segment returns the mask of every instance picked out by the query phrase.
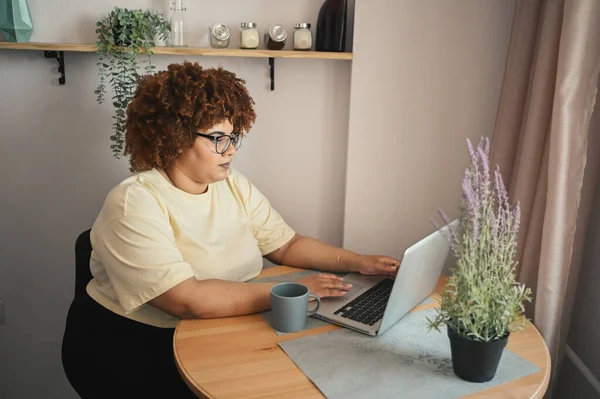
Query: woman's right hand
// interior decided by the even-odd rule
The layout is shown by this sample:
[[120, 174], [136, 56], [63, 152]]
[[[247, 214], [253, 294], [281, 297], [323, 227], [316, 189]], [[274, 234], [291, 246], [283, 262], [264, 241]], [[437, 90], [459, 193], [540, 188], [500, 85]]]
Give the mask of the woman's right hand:
[[323, 273], [319, 274], [314, 274], [304, 278], [297, 280], [297, 282], [306, 285], [311, 293], [316, 295], [320, 298], [325, 297], [337, 297], [345, 295], [347, 291], [352, 288], [352, 284], [346, 284], [341, 277], [327, 273]]

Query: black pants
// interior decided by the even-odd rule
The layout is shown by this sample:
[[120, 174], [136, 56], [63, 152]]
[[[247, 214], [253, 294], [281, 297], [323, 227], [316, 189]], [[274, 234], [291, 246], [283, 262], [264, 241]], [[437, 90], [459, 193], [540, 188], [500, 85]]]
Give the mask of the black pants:
[[67, 378], [80, 397], [85, 398], [196, 398], [182, 380], [176, 367], [173, 354], [173, 328], [160, 328], [137, 322], [116, 314], [100, 305], [86, 294], [76, 297], [69, 309], [62, 346], [62, 361]]

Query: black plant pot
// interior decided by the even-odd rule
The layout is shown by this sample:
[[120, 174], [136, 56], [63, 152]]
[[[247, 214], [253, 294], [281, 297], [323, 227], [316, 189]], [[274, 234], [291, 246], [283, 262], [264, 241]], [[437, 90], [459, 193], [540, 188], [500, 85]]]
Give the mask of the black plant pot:
[[459, 336], [454, 330], [448, 327], [448, 335], [450, 340], [453, 368], [455, 374], [462, 379], [471, 382], [486, 382], [492, 380], [496, 373], [503, 351], [506, 346], [508, 340], [509, 334], [501, 339], [488, 342], [480, 342]]

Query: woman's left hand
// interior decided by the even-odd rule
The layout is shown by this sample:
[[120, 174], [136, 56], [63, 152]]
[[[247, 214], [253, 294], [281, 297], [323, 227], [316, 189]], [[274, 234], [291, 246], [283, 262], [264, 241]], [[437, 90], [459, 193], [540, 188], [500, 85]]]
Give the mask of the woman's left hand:
[[395, 277], [400, 264], [399, 260], [387, 256], [371, 255], [360, 255], [358, 272], [364, 275], [383, 275], [391, 277]]

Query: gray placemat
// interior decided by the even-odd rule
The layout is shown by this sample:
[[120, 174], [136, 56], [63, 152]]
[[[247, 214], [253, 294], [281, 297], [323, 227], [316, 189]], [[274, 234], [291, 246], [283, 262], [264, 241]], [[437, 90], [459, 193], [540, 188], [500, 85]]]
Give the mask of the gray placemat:
[[436, 314], [433, 308], [408, 314], [380, 337], [371, 337], [345, 329], [279, 343], [279, 345], [302, 371], [321, 391], [328, 398], [417, 398], [421, 399], [436, 398], [454, 399], [501, 384], [539, 371], [538, 367], [509, 350], [505, 348], [495, 379], [486, 383], [471, 383], [460, 379], [453, 373], [449, 341], [445, 328], [440, 332], [428, 331], [426, 317], [432, 317]]

